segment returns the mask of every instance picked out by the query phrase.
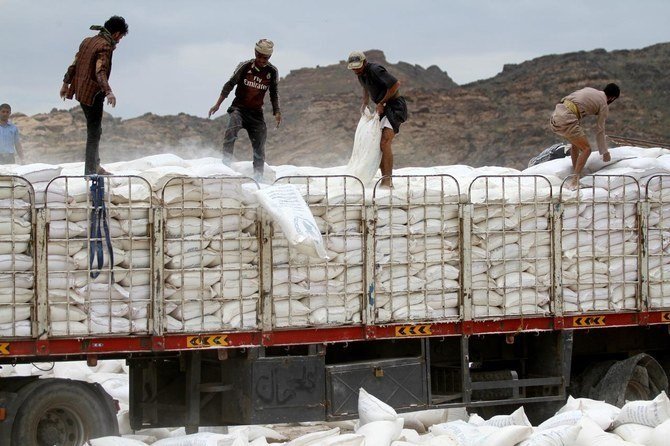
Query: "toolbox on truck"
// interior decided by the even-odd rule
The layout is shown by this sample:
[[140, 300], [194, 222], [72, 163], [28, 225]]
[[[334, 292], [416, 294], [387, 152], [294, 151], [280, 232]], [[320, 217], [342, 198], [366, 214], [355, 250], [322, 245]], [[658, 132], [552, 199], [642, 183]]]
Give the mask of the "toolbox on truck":
[[327, 406], [326, 415], [328, 419], [347, 418], [356, 417], [358, 413], [358, 403], [359, 389], [363, 388], [368, 392], [391, 406], [400, 410], [409, 409], [419, 410], [428, 406], [428, 390], [425, 359], [421, 357], [378, 359], [347, 363], [335, 364], [326, 366], [326, 390]]
[[325, 381], [324, 366], [324, 355], [306, 355], [304, 356], [294, 356], [230, 358], [222, 369], [225, 382], [232, 384], [232, 390], [226, 393], [226, 402], [222, 408], [222, 422], [232, 424], [260, 424], [286, 422], [298, 419], [305, 421], [324, 420]]

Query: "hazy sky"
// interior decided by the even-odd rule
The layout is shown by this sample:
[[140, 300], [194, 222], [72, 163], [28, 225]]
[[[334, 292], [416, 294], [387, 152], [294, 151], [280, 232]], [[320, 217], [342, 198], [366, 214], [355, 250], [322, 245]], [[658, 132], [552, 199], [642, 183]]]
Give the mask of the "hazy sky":
[[505, 63], [518, 63], [543, 55], [595, 49], [635, 49], [670, 40], [670, 0], [425, 0], [355, 0], [275, 0], [271, 1], [181, 0], [0, 0], [0, 102], [10, 102], [14, 110], [30, 114], [75, 106], [73, 101], [63, 102], [57, 97], [63, 74], [82, 39], [93, 34], [88, 28], [92, 24], [102, 24], [112, 14], [125, 16], [131, 31], [115, 51], [111, 81], [118, 103], [115, 109], [105, 108], [114, 115], [128, 118], [151, 112], [159, 114], [188, 113], [204, 117], [238, 62], [253, 57], [253, 43], [260, 38], [275, 40], [275, 53], [272, 59], [283, 77], [292, 69], [332, 64], [345, 59], [351, 50], [382, 49], [390, 62], [403, 61], [423, 66], [438, 65], [460, 84], [495, 76]]

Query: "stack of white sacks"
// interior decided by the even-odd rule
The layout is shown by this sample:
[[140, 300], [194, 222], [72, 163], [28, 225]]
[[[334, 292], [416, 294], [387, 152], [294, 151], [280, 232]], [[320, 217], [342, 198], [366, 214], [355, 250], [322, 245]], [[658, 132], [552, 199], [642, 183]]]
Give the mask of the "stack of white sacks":
[[[165, 230], [163, 306], [164, 324], [168, 331], [197, 331], [227, 328], [256, 327], [258, 290], [251, 282], [258, 277], [258, 248], [255, 236], [256, 205], [253, 201], [253, 190], [242, 190], [240, 182], [172, 180], [176, 177], [240, 176], [216, 159], [185, 160], [170, 154], [149, 157], [107, 166], [117, 175], [105, 180], [105, 206], [107, 210], [112, 256], [105, 239], [102, 244], [103, 267], [98, 267], [98, 252], [89, 245], [91, 214], [90, 182], [81, 176], [82, 163], [62, 166], [40, 164], [24, 166], [5, 166], [1, 174], [24, 176], [35, 188], [35, 202], [38, 207], [46, 206], [50, 209], [48, 232], [48, 312], [50, 335], [117, 334], [142, 333], [150, 331], [150, 285], [152, 278], [151, 205], [163, 203], [168, 216]], [[4, 225], [10, 240], [1, 247], [7, 251], [6, 258], [0, 258], [0, 266], [6, 273], [0, 280], [15, 285], [5, 288], [9, 294], [0, 301], [0, 334], [7, 336], [30, 336], [30, 310], [33, 304], [32, 252], [26, 255], [28, 247], [23, 238], [30, 238], [30, 212], [19, 213], [22, 207], [28, 207], [26, 192], [19, 198], [15, 189], [9, 203], [0, 202], [0, 211], [14, 216], [12, 225]]]
[[313, 177], [309, 178], [291, 178], [281, 182], [295, 185], [312, 213], [317, 229], [321, 236], [326, 259], [307, 254], [300, 247], [292, 246], [289, 240], [276, 224], [272, 241], [272, 253], [273, 265], [272, 284], [274, 327], [320, 325], [360, 324], [364, 289], [364, 186], [354, 178]]
[[546, 178], [527, 176], [495, 176], [475, 179], [471, 185], [472, 219], [472, 296], [474, 317], [496, 317], [512, 315], [545, 314], [549, 311], [551, 276], [551, 233], [550, 229], [551, 195], [551, 185]]
[[260, 293], [259, 270], [260, 259], [256, 228], [257, 205], [253, 196], [255, 185], [236, 179], [181, 179], [169, 180], [161, 198], [166, 211], [165, 275], [164, 300], [168, 331], [199, 331], [229, 329], [252, 328], [256, 326], [258, 301]]
[[29, 336], [31, 332], [31, 315], [34, 290], [33, 259], [31, 253], [32, 247], [30, 242], [32, 229], [31, 200], [28, 184], [24, 180], [7, 178], [0, 181], [0, 336], [12, 337], [17, 336]]
[[[311, 258], [292, 248], [276, 225], [273, 237], [273, 325], [279, 327], [355, 324], [363, 320], [366, 241], [364, 227], [370, 220], [374, 243], [374, 317], [375, 322], [437, 320], [459, 317], [462, 266], [459, 257], [462, 237], [458, 203], [471, 202], [470, 246], [462, 248], [471, 256], [472, 314], [477, 318], [546, 314], [550, 309], [551, 235], [549, 226], [552, 200], [561, 200], [562, 224], [561, 242], [564, 312], [637, 309], [639, 226], [636, 211], [640, 197], [651, 196], [648, 238], [650, 303], [653, 308], [669, 308], [665, 288], [670, 275], [670, 209], [667, 177], [656, 177], [647, 188], [647, 181], [656, 175], [670, 174], [670, 155], [666, 149], [612, 148], [612, 163], [603, 164], [594, 152], [584, 172], [600, 175], [594, 180], [584, 179], [579, 192], [561, 188], [562, 180], [571, 173], [570, 159], [553, 160], [522, 171], [507, 168], [454, 166], [398, 169], [393, 190], [364, 186], [355, 179], [304, 178], [296, 184], [311, 209], [329, 260]], [[90, 275], [90, 186], [83, 177], [56, 178], [81, 173], [81, 164], [65, 165], [2, 166], [0, 173], [24, 176], [35, 188], [35, 203], [49, 206], [49, 305], [50, 335], [143, 333], [152, 330], [149, 300], [152, 266], [151, 206], [161, 206], [166, 214], [163, 287], [158, 311], [168, 332], [255, 328], [259, 324], [260, 264], [257, 236], [258, 206], [255, 183], [241, 178], [251, 163], [237, 163], [235, 171], [213, 158], [187, 161], [173, 155], [161, 155], [105, 166], [118, 175], [106, 180], [108, 213], [114, 261], [112, 265], [105, 245], [103, 270], [95, 280]], [[33, 291], [31, 230], [27, 188], [1, 188], [0, 283], [9, 285], [0, 296], [0, 332], [5, 336], [29, 336]], [[279, 166], [275, 176], [342, 174], [337, 169]], [[215, 175], [238, 176], [226, 179], [196, 179]]]
[[649, 304], [651, 308], [670, 308], [670, 203], [670, 177], [658, 176], [648, 182], [647, 192], [650, 199], [647, 236], [649, 243], [648, 256], [649, 260], [647, 278], [649, 286]]
[[387, 189], [378, 189], [372, 200], [374, 204], [375, 276], [375, 316], [377, 322], [440, 319], [458, 316], [460, 277], [460, 247], [459, 192], [458, 185], [454, 178], [446, 176], [425, 177], [408, 169], [402, 169], [396, 173], [400, 176], [394, 180], [394, 188], [391, 192]]
[[[642, 149], [630, 147], [611, 148], [612, 162], [604, 164], [597, 153], [592, 154], [586, 165], [584, 174], [592, 173], [597, 176], [582, 179], [580, 191], [553, 188], [563, 204], [561, 244], [564, 312], [574, 312], [635, 310], [638, 306], [637, 297], [638, 277], [639, 229], [642, 224], [636, 216], [639, 199], [647, 197], [647, 190], [652, 201], [648, 235], [650, 306], [657, 308], [667, 307], [670, 303], [663, 298], [663, 283], [670, 278], [665, 272], [669, 267], [667, 228], [670, 222], [670, 207], [660, 202], [669, 198], [670, 176], [670, 151], [663, 149]], [[570, 159], [563, 159], [548, 162], [526, 169], [525, 173], [552, 175], [563, 178], [570, 174]]]
[[256, 326], [259, 290], [258, 281], [259, 254], [255, 225], [257, 206], [252, 193], [257, 188], [250, 180], [209, 178], [215, 176], [240, 176], [235, 171], [213, 158], [186, 160], [167, 154], [147, 157], [127, 163], [112, 164], [108, 167], [117, 175], [137, 175], [143, 178], [150, 187], [149, 197], [163, 209], [165, 221], [163, 255], [164, 275], [159, 304], [163, 306], [160, 310], [166, 332], [195, 332], [229, 329], [251, 328]]
[[537, 426], [532, 426], [521, 407], [509, 415], [495, 416], [486, 420], [475, 414], [468, 416], [464, 409], [440, 409], [398, 414], [393, 408], [361, 389], [358, 404], [359, 420], [333, 423], [307, 423], [303, 425], [243, 426], [224, 428], [201, 428], [199, 434], [185, 435], [183, 428], [156, 428], [134, 432], [130, 429], [128, 414], [128, 369], [121, 360], [101, 361], [96, 367], [89, 367], [83, 362], [55, 363], [51, 369], [49, 364], [30, 364], [0, 367], [0, 376], [29, 375], [75, 379], [99, 383], [114, 398], [119, 401], [120, 410], [117, 416], [122, 437], [108, 437], [89, 441], [92, 446], [125, 446], [153, 444], [159, 446], [244, 445], [263, 446], [268, 445], [305, 446], [328, 445], [353, 446], [402, 446], [417, 445], [452, 446], [665, 446], [670, 435], [670, 401], [664, 392], [651, 401], [632, 401], [619, 408], [600, 401], [569, 397], [567, 403], [552, 417]]
[[[118, 177], [105, 182], [105, 187], [109, 189], [105, 203], [111, 250], [104, 236], [99, 249], [90, 246], [91, 206], [90, 182], [80, 177], [60, 177], [53, 180], [46, 190], [46, 204], [50, 210], [47, 249], [48, 286], [50, 331], [52, 336], [91, 334], [132, 333], [148, 331], [148, 313], [150, 309], [151, 252], [149, 226], [151, 196], [148, 184], [139, 178]], [[67, 175], [74, 169], [66, 167], [60, 174]], [[101, 255], [102, 266], [97, 262]]]

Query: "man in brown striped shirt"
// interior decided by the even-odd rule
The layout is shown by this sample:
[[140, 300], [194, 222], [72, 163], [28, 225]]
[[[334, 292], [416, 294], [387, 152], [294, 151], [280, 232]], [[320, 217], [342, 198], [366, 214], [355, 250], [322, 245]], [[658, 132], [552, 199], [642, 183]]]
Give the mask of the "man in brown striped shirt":
[[103, 102], [106, 97], [108, 104], [114, 107], [116, 103], [116, 98], [108, 82], [112, 67], [112, 56], [116, 46], [128, 32], [128, 26], [123, 17], [113, 16], [102, 26], [90, 26], [91, 30], [100, 31], [96, 36], [85, 38], [81, 43], [74, 60], [65, 73], [60, 93], [62, 100], [75, 98], [79, 101], [87, 121], [87, 134], [85, 164], [85, 175], [109, 173], [100, 167], [99, 150], [99, 143], [102, 131]]
[[273, 41], [262, 39], [255, 44], [255, 58], [239, 64], [232, 76], [224, 85], [216, 103], [209, 110], [209, 118], [218, 111], [221, 104], [235, 88], [235, 98], [227, 111], [230, 119], [224, 135], [223, 150], [223, 161], [227, 164], [232, 161], [234, 150], [234, 144], [241, 129], [247, 130], [253, 149], [253, 161], [254, 175], [257, 180], [261, 179], [264, 171], [265, 153], [265, 145], [267, 130], [263, 112], [263, 105], [265, 94], [269, 91], [274, 116], [278, 128], [281, 122], [281, 113], [279, 104], [278, 85], [279, 76], [277, 68], [269, 62], [274, 46]]
[[581, 118], [591, 115], [597, 117], [597, 123], [596, 138], [598, 149], [603, 158], [603, 162], [609, 162], [611, 158], [605, 139], [605, 122], [609, 112], [609, 105], [620, 96], [620, 89], [616, 84], [610, 83], [602, 90], [587, 87], [576, 91], [563, 98], [556, 106], [550, 120], [550, 126], [553, 132], [567, 139], [572, 145], [570, 153], [575, 177], [569, 186], [576, 188], [578, 186], [581, 173], [591, 153], [591, 148], [585, 133], [581, 125]]

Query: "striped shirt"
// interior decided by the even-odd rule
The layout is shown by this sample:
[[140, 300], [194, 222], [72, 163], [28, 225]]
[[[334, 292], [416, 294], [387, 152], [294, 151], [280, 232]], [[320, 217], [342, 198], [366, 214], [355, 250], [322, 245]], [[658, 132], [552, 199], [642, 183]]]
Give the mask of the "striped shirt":
[[6, 125], [0, 124], [0, 153], [15, 153], [15, 148], [19, 141], [19, 131], [17, 127], [9, 121]]
[[95, 36], [84, 39], [81, 44], [73, 62], [68, 68], [62, 81], [70, 86], [67, 95], [68, 99], [76, 98], [80, 103], [91, 106], [97, 93], [102, 92], [106, 95], [112, 92], [108, 82], [112, 67], [112, 56], [115, 46], [111, 38], [101, 33]]

